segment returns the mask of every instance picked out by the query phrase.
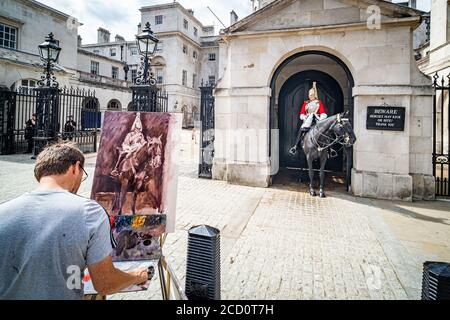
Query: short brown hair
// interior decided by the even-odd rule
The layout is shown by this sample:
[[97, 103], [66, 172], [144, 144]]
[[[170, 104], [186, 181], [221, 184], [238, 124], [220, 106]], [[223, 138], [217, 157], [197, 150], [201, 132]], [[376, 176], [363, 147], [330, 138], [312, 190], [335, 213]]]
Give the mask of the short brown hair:
[[66, 173], [70, 166], [75, 164], [78, 160], [83, 167], [85, 159], [83, 154], [76, 146], [74, 142], [58, 142], [45, 147], [37, 157], [34, 172], [35, 177], [39, 182], [42, 177], [54, 175], [60, 175]]

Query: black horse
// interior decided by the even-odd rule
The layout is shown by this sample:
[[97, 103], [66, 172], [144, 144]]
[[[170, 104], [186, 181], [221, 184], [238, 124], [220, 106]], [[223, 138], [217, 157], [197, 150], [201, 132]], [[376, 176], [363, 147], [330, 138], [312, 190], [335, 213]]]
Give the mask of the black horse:
[[320, 158], [320, 188], [319, 197], [325, 198], [324, 183], [325, 174], [324, 169], [328, 158], [337, 154], [337, 153], [332, 147], [336, 145], [341, 145], [341, 148], [350, 147], [356, 142], [356, 137], [353, 130], [348, 116], [348, 112], [335, 115], [314, 124], [301, 140], [301, 133], [300, 131], [295, 146], [290, 150], [294, 155], [300, 143], [305, 153], [309, 170], [310, 186], [310, 195], [315, 196], [317, 195], [313, 185], [314, 176], [313, 161]]

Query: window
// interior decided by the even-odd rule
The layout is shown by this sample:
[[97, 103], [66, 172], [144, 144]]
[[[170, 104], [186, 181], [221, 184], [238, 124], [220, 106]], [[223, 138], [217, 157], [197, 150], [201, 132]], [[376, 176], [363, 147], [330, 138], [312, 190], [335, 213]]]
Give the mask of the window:
[[116, 48], [110, 48], [110, 56], [116, 56]]
[[188, 47], [185, 45], [183, 45], [183, 53], [186, 54], [188, 53]]
[[198, 30], [195, 26], [194, 28], [194, 36], [197, 37], [198, 35]]
[[20, 83], [20, 88], [25, 88], [29, 89], [34, 88], [37, 86], [37, 82], [36, 80], [28, 79], [22, 79]]
[[98, 49], [94, 49], [93, 52], [93, 53], [98, 54], [99, 54], [100, 51]]
[[155, 25], [158, 25], [163, 24], [163, 16], [161, 15], [156, 15], [155, 18]]
[[91, 61], [91, 74], [98, 75], [99, 73], [99, 62], [93, 61]]
[[195, 88], [196, 88], [197, 84], [197, 75], [195, 74], [193, 74], [192, 83], [192, 87]]
[[114, 99], [110, 101], [109, 102], [107, 106], [107, 110], [112, 110], [117, 111], [121, 109], [121, 105], [119, 101], [115, 99]]
[[187, 71], [185, 70], [183, 70], [182, 75], [182, 84], [183, 86], [187, 86]]
[[215, 61], [216, 59], [216, 54], [214, 53], [209, 53], [209, 61]]
[[188, 21], [185, 19], [184, 18], [183, 25], [185, 29], [188, 29]]
[[17, 28], [4, 24], [0, 24], [0, 47], [3, 47], [13, 49], [17, 49]]
[[197, 56], [197, 51], [193, 51], [193, 58], [196, 59], [197, 59], [198, 55]]
[[134, 69], [132, 70], [131, 71], [131, 79], [132, 83], [135, 83], [135, 81], [137, 77], [137, 71], [138, 70]]
[[133, 55], [137, 55], [138, 51], [137, 47], [135, 46], [131, 46], [130, 49], [130, 54]]
[[216, 80], [215, 76], [209, 76], [208, 81], [209, 85], [211, 86], [215, 85]]
[[163, 41], [162, 43], [161, 41], [157, 43], [155, 51], [158, 52], [162, 52], [163, 50]]
[[163, 69], [159, 68], [157, 68], [156, 71], [156, 78], [157, 84], [163, 84]]
[[119, 73], [119, 69], [118, 67], [114, 67], [113, 65], [112, 70], [112, 78], [114, 79], [118, 79]]

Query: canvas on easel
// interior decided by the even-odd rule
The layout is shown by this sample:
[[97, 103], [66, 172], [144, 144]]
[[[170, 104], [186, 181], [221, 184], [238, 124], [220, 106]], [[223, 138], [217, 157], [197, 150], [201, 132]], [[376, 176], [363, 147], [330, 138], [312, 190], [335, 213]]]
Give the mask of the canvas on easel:
[[116, 244], [113, 254], [113, 260], [115, 264], [120, 262], [139, 261], [145, 264], [149, 260], [158, 262], [162, 255], [161, 248], [161, 242], [162, 236], [175, 231], [176, 204], [178, 171], [178, 145], [181, 133], [181, 118], [179, 114], [163, 113], [128, 112], [105, 112], [101, 141], [98, 154], [91, 197], [104, 207], [110, 216], [111, 230]]

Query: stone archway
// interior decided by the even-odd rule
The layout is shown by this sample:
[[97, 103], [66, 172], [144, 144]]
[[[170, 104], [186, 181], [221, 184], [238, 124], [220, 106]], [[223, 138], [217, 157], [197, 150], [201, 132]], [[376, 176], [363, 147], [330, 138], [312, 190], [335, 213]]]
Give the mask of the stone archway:
[[[276, 69], [271, 79], [270, 122], [271, 133], [269, 137], [270, 141], [270, 156], [273, 164], [272, 169], [274, 176], [280, 173], [280, 169], [286, 168], [286, 162], [282, 158], [284, 145], [282, 139], [286, 139], [286, 134], [294, 129], [286, 130], [286, 125], [297, 126], [297, 123], [290, 123], [285, 120], [280, 121], [280, 116], [286, 116], [285, 110], [280, 108], [286, 108], [286, 98], [295, 99], [289, 103], [298, 103], [303, 99], [308, 99], [305, 95], [306, 86], [312, 82], [316, 76], [318, 84], [319, 96], [322, 100], [328, 96], [330, 101], [337, 100], [341, 100], [342, 106], [335, 110], [331, 111], [332, 114], [346, 110], [350, 112], [351, 121], [353, 122], [353, 111], [354, 103], [352, 94], [352, 90], [355, 82], [349, 67], [338, 57], [328, 52], [316, 50], [309, 50], [296, 53], [285, 59]], [[345, 172], [345, 184], [347, 189], [349, 188], [351, 175], [351, 169], [353, 165], [353, 151], [351, 149], [342, 156], [340, 163], [336, 164], [334, 170]], [[340, 86], [336, 90], [332, 88], [336, 86]], [[296, 84], [295, 81], [303, 82]]]

